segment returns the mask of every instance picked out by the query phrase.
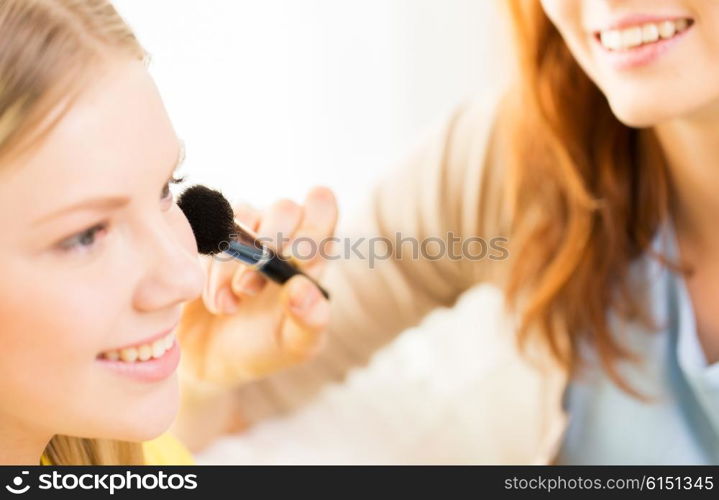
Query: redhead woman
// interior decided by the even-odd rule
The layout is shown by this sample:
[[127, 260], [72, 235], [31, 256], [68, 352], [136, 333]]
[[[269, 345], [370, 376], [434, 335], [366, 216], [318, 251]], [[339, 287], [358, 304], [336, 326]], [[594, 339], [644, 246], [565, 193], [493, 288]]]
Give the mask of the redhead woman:
[[[326, 347], [309, 362], [242, 385], [236, 392], [239, 415], [248, 423], [298, 408], [330, 381], [342, 380], [350, 369], [366, 364], [372, 354], [435, 308], [452, 305], [463, 292], [480, 283], [494, 284], [504, 292], [507, 308], [517, 320], [513, 331], [492, 331], [481, 325], [468, 324], [486, 343], [486, 351], [476, 354], [483, 389], [474, 396], [486, 409], [474, 435], [484, 452], [475, 459], [483, 463], [719, 464], [719, 319], [714, 308], [719, 296], [719, 236], [716, 226], [719, 148], [719, 5], [714, 0], [513, 0], [509, 8], [516, 34], [518, 74], [501, 102], [476, 101], [460, 106], [436, 135], [377, 186], [364, 212], [343, 233], [352, 236], [415, 239], [442, 238], [449, 248], [451, 235], [462, 240], [506, 238], [507, 258], [471, 258], [479, 252], [457, 258], [412, 258], [410, 249], [389, 245], [390, 257], [373, 263], [358, 257], [331, 262], [323, 280], [333, 293]], [[256, 292], [259, 279], [224, 264], [210, 265], [211, 279], [230, 285], [240, 273]], [[246, 298], [240, 287], [231, 287], [240, 302]]]
[[[298, 361], [313, 350], [328, 321], [328, 304], [311, 281], [299, 276], [281, 286], [268, 287], [260, 319], [255, 318], [252, 301], [234, 317], [230, 333], [223, 319], [206, 308], [197, 308], [208, 285], [190, 225], [173, 199], [171, 185], [184, 152], [145, 64], [146, 53], [110, 4], [103, 0], [3, 0], [0, 4], [0, 227], [0, 258], [3, 279], [0, 288], [0, 464], [191, 464], [192, 456], [176, 435], [198, 440], [204, 427], [192, 424], [205, 403], [222, 430], [227, 412], [220, 393], [204, 388], [201, 379], [190, 377], [179, 392], [177, 369], [181, 346], [190, 367], [209, 365], [224, 375], [251, 345], [240, 334], [260, 328], [273, 340], [273, 368]], [[292, 221], [303, 234], [321, 238], [331, 234], [336, 213], [332, 194], [321, 188], [310, 192], [303, 221]], [[213, 345], [206, 350], [192, 337], [178, 344], [176, 337], [181, 323], [202, 326], [202, 340]], [[266, 218], [263, 230], [272, 233], [279, 222]], [[318, 278], [319, 263], [308, 265], [307, 272]], [[191, 319], [182, 313], [186, 304], [193, 304]], [[205, 373], [187, 369], [187, 374]]]

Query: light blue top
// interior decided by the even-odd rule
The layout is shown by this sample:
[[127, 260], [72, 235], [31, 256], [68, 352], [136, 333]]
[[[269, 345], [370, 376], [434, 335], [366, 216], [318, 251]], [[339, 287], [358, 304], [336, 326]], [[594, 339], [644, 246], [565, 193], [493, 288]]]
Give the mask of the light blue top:
[[[719, 362], [709, 365], [697, 336], [694, 313], [684, 279], [652, 258], [646, 256], [634, 263], [631, 270], [632, 278], [647, 295], [655, 319], [659, 320], [660, 330], [652, 332], [635, 322], [621, 322], [612, 314], [609, 318], [613, 333], [628, 347], [643, 357], [642, 365], [620, 362], [619, 371], [632, 386], [653, 397], [653, 401], [646, 403], [631, 397], [616, 387], [599, 366], [597, 357], [585, 344], [581, 349], [591, 360], [588, 370], [572, 380], [564, 394], [564, 405], [570, 416], [569, 426], [558, 456], [558, 464], [719, 464]], [[678, 255], [675, 233], [671, 223], [667, 222], [659, 230], [652, 244], [653, 248], [673, 259]]]

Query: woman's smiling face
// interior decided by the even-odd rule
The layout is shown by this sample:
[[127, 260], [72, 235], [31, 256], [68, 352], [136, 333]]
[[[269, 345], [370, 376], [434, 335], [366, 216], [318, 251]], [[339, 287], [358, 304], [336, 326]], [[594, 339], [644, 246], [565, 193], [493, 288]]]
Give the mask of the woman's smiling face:
[[[178, 321], [182, 303], [200, 295], [204, 280], [192, 231], [167, 186], [182, 150], [152, 79], [140, 61], [116, 61], [96, 78], [42, 142], [28, 155], [0, 168], [0, 368], [0, 424], [5, 432], [11, 431], [131, 440], [146, 440], [168, 429], [178, 407], [178, 391], [175, 370], [179, 353], [176, 345], [167, 351], [166, 334]], [[147, 343], [157, 357], [133, 364], [106, 359], [111, 351]], [[125, 350], [124, 357], [147, 356], [147, 347]]]
[[629, 126], [650, 126], [665, 120], [681, 117], [700, 116], [708, 109], [714, 114], [719, 107], [719, 65], [715, 64], [719, 56], [719, 1], [709, 0], [541, 0], [545, 12], [558, 29], [578, 63], [603, 92], [616, 116]]

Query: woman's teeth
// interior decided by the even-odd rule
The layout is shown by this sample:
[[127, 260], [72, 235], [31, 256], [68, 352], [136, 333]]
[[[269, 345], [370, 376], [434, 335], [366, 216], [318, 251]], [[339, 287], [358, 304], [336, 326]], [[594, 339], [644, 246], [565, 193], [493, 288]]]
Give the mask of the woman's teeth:
[[152, 358], [160, 358], [165, 352], [171, 348], [175, 341], [175, 334], [173, 332], [151, 343], [141, 345], [122, 349], [103, 352], [99, 357], [114, 361], [120, 360], [124, 362], [147, 361]]
[[656, 42], [661, 39], [668, 39], [686, 30], [689, 26], [691, 21], [683, 17], [682, 19], [668, 20], [656, 23], [648, 23], [621, 29], [602, 30], [599, 34], [599, 39], [602, 45], [607, 49], [612, 51], [625, 50], [637, 47], [643, 45]]

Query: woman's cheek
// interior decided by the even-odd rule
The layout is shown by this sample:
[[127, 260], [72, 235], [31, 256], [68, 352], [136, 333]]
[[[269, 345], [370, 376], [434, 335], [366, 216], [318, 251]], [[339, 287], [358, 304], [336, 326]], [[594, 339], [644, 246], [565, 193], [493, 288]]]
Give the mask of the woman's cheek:
[[180, 208], [174, 203], [169, 213], [169, 221], [175, 235], [176, 234], [180, 243], [184, 249], [193, 254], [197, 254], [198, 252], [197, 242], [188, 220]]
[[586, 13], [582, 11], [582, 7], [590, 2], [569, 0], [542, 0], [541, 4], [544, 12], [559, 32], [570, 52], [585, 72], [596, 82], [596, 73], [591, 55], [590, 38], [585, 28], [582, 20], [583, 14], [588, 14], [589, 8]]
[[581, 29], [581, 2], [570, 0], [542, 0], [541, 5], [544, 12], [547, 16], [560, 31], [565, 32], [575, 32]]
[[3, 347], [0, 353], [0, 406], [7, 409], [9, 404], [20, 419], [31, 421], [41, 408], [55, 408], [55, 417], [47, 418], [49, 424], [56, 417], [59, 425], [66, 420], [67, 410], [76, 406], [73, 402], [88, 386], [98, 342], [96, 331], [90, 326], [97, 326], [101, 313], [98, 309], [99, 304], [93, 302], [94, 309], [83, 307], [79, 304], [97, 300], [67, 284], [63, 286], [53, 283], [53, 277], [46, 275], [35, 280], [27, 279], [33, 275], [23, 271], [22, 275], [15, 275], [11, 272], [6, 273], [4, 283], [13, 283], [12, 290], [5, 285], [0, 291], [0, 316], [2, 323], [0, 338]]

